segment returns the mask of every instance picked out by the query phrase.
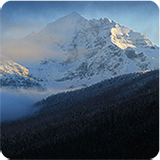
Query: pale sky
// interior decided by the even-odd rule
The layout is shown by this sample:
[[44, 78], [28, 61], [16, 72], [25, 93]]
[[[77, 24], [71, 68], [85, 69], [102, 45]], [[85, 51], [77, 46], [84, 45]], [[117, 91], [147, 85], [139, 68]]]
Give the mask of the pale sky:
[[159, 11], [158, 7], [154, 2], [148, 1], [127, 1], [129, 2], [121, 1], [90, 1], [82, 1], [78, 2], [74, 1], [66, 2], [68, 1], [47, 1], [49, 2], [41, 1], [33, 1], [35, 2], [29, 1], [9, 1], [3, 5], [1, 12], [1, 22], [2, 32], [1, 36], [4, 38], [21, 38], [34, 31], [37, 32], [44, 28], [47, 24], [74, 11], [79, 13], [86, 18], [89, 19], [105, 17], [115, 21], [138, 32], [140, 32], [147, 36], [151, 41], [157, 45], [159, 44]]

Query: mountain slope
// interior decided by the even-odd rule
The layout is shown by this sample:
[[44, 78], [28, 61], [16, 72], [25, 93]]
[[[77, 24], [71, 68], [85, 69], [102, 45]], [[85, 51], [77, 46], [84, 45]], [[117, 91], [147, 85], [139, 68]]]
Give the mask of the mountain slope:
[[26, 77], [29, 76], [29, 70], [26, 68], [22, 66], [17, 63], [14, 62], [8, 58], [3, 55], [1, 55], [1, 65], [0, 63], [1, 67], [0, 65], [1, 72], [1, 76], [14, 75], [22, 76]]
[[113, 78], [80, 90], [53, 95], [35, 104], [34, 107], [42, 106], [41, 110], [35, 115], [18, 121], [2, 123], [2, 148], [3, 154], [7, 157], [17, 159], [27, 158], [31, 159], [35, 158], [64, 159], [140, 159], [149, 159], [154, 157], [158, 152], [159, 138], [158, 127], [159, 117], [158, 112], [159, 100], [159, 71], [157, 70], [148, 72], [139, 72], [131, 74], [128, 74]]
[[81, 16], [80, 14], [74, 12], [53, 22], [48, 24], [44, 29], [37, 33], [33, 32], [19, 41], [18, 42], [18, 46], [25, 46], [21, 48], [26, 51], [33, 46], [32, 54], [36, 53], [36, 48], [41, 47], [37, 50], [43, 53], [44, 58], [40, 59], [42, 53], [36, 58], [41, 60], [29, 65], [25, 65], [29, 70], [30, 74], [40, 81], [39, 83], [46, 88], [67, 89], [88, 86], [109, 78], [136, 71], [150, 70], [159, 68], [159, 48], [151, 42], [148, 38], [143, 35], [117, 23], [114, 21], [107, 18], [95, 19], [89, 20]]
[[[38, 66], [30, 68], [30, 71], [36, 75], [37, 69], [42, 71], [40, 71], [37, 76], [41, 79], [41, 76], [45, 77], [43, 83], [47, 86], [54, 86], [58, 85], [63, 86], [65, 83], [67, 87], [74, 86], [90, 85], [101, 81], [108, 78], [113, 77], [126, 73], [137, 71], [141, 71], [151, 69], [155, 69], [159, 67], [159, 48], [153, 44], [150, 40], [140, 33], [138, 33], [111, 20], [105, 18], [97, 20], [96, 19], [90, 20], [84, 18], [80, 15], [78, 13], [74, 12], [54, 22], [47, 25], [43, 30], [38, 33], [34, 33], [25, 38], [33, 42], [38, 42], [39, 44], [45, 46], [50, 49], [50, 58], [46, 58], [46, 63], [42, 65], [40, 63]], [[46, 76], [47, 73], [42, 72], [45, 70], [50, 70], [51, 76]], [[52, 84], [48, 84], [49, 81]]]
[[43, 90], [43, 88], [38, 82], [38, 81], [31, 76], [28, 69], [19, 64], [14, 62], [8, 58], [3, 55], [1, 55], [0, 70], [0, 79], [1, 87], [17, 88], [36, 88], [42, 90]]

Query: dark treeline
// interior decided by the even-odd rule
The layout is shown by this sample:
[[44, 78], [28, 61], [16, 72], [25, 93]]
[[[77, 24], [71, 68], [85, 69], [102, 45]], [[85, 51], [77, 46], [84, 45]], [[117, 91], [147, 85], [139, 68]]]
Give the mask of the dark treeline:
[[32, 107], [43, 106], [41, 110], [34, 116], [11, 122], [4, 122], [1, 126], [2, 131], [1, 134], [1, 148], [4, 155], [9, 158], [20, 159], [24, 158], [35, 159], [57, 158], [66, 159], [84, 159], [94, 158], [99, 159], [149, 159], [154, 157], [158, 153], [159, 147], [159, 70], [155, 70], [150, 72], [129, 74], [123, 75], [112, 79], [106, 80], [102, 82], [80, 90], [53, 95], [37, 103]]

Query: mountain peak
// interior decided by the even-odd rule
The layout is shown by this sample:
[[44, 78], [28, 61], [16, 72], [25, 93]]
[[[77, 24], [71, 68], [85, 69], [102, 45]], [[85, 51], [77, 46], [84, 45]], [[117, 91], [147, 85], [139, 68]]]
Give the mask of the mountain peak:
[[80, 14], [76, 12], [73, 12], [65, 16], [60, 18], [53, 22], [48, 24], [41, 32], [42, 33], [46, 35], [46, 34], [53, 35], [51, 34], [58, 35], [56, 38], [56, 39], [60, 39], [62, 40], [66, 39], [63, 37], [67, 37], [74, 34], [71, 33], [74, 33], [75, 28], [78, 22], [82, 21], [86, 18], [83, 18]]
[[70, 16], [78, 16], [76, 17], [82, 16], [80, 14], [74, 11], [75, 12], [73, 12], [67, 15]]
[[[58, 88], [57, 84], [64, 89], [73, 85], [76, 87], [83, 86], [83, 84], [90, 85], [99, 81], [113, 77], [123, 74], [135, 71], [148, 70], [158, 68], [159, 64], [159, 52], [158, 47], [155, 47], [155, 45], [140, 33], [134, 31], [128, 28], [106, 18], [88, 20], [84, 18], [76, 12], [71, 13], [47, 25], [43, 30], [36, 34], [28, 36], [22, 43], [18, 43], [17, 46], [23, 45], [27, 50], [32, 42], [32, 46], [40, 46], [36, 51], [42, 50], [38, 56], [49, 59], [50, 57], [53, 61], [45, 61], [45, 63], [33, 65], [33, 67], [28, 67], [31, 74], [38, 80], [43, 80], [38, 83], [45, 87], [53, 87]], [[13, 70], [17, 69], [13, 73], [17, 73], [17, 70], [21, 73], [17, 68], [23, 68], [14, 64], [9, 67]], [[7, 62], [2, 64], [4, 66], [9, 66]], [[43, 51], [44, 55], [40, 55]], [[52, 62], [56, 61], [56, 63]]]
[[80, 14], [76, 12], [73, 12], [71, 13], [66, 16], [62, 17], [63, 18], [72, 19], [76, 20], [83, 19], [83, 18]]

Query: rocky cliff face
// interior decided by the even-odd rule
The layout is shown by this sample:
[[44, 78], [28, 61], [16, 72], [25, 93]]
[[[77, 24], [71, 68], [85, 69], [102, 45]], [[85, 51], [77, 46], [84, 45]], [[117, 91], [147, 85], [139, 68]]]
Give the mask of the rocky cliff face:
[[49, 57], [47, 53], [44, 53], [47, 57], [38, 64], [31, 65], [27, 67], [32, 75], [39, 80], [41, 80], [40, 84], [47, 88], [51, 87], [56, 88], [61, 88], [65, 89], [71, 86], [79, 87], [85, 85], [90, 85], [115, 76], [136, 71], [141, 71], [155, 69], [159, 67], [159, 48], [155, 45], [145, 36], [119, 24], [107, 18], [96, 19], [88, 20], [75, 12], [59, 19], [54, 22], [47, 25], [43, 30], [38, 33], [33, 33], [25, 37], [22, 41], [28, 41], [31, 43], [41, 46], [45, 46], [49, 51]]
[[[138, 33], [111, 20], [105, 18], [97, 20], [95, 19], [91, 20], [87, 20], [77, 13], [73, 13], [69, 15], [49, 24], [40, 32], [29, 37], [34, 41], [39, 40], [39, 43], [47, 45], [55, 51], [56, 50], [59, 54], [58, 58], [56, 57], [47, 60], [41, 65], [39, 67], [41, 71], [41, 76], [46, 73], [43, 69], [44, 67], [47, 73], [48, 69], [52, 70], [50, 71], [51, 77], [46, 79], [42, 82], [49, 81], [53, 84], [57, 81], [59, 85], [64, 82], [67, 86], [71, 85], [77, 86], [81, 86], [82, 84], [89, 85], [111, 77], [114, 77], [122, 74], [131, 72], [158, 68], [158, 52], [159, 48], [153, 44], [150, 40], [140, 33]], [[36, 68], [30, 71], [36, 73]]]

